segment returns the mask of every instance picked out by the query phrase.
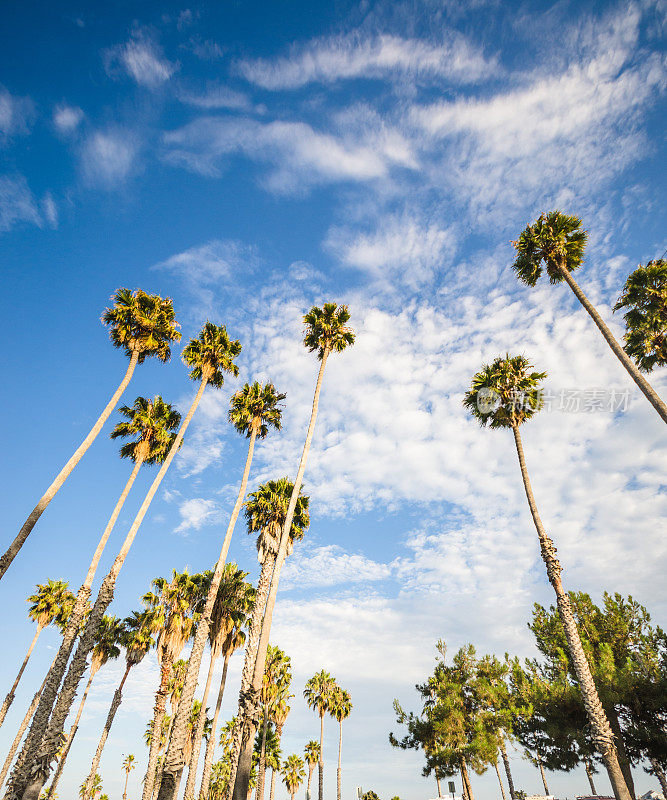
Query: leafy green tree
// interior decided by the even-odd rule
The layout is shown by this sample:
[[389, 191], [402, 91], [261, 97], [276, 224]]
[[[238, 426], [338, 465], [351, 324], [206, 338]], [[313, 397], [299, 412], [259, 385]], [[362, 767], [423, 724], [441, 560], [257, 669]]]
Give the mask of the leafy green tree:
[[51, 624], [66, 624], [71, 614], [75, 598], [68, 588], [68, 582], [47, 580], [46, 584], [38, 584], [36, 593], [30, 596], [27, 601], [31, 604], [28, 611], [28, 617], [37, 624], [36, 630], [15, 680], [0, 709], [0, 727], [4, 721], [6, 714], [14, 699], [16, 690], [27, 665], [33, 650], [43, 629]]
[[320, 746], [318, 741], [312, 740], [306, 744], [304, 751], [304, 758], [308, 766], [308, 778], [306, 792], [307, 797], [310, 798], [310, 787], [313, 773], [315, 766], [319, 761], [320, 753]]
[[107, 308], [102, 317], [103, 323], [109, 326], [111, 339], [114, 346], [124, 349], [130, 361], [124, 377], [108, 403], [83, 441], [50, 485], [28, 517], [18, 534], [0, 560], [0, 580], [27, 539], [40, 517], [97, 436], [128, 385], [136, 366], [150, 356], [155, 356], [164, 362], [170, 358], [170, 343], [180, 340], [171, 300], [147, 294], [141, 290], [131, 292], [126, 289], [119, 289], [112, 298], [114, 302], [112, 308]]
[[[235, 525], [243, 503], [254, 452], [255, 441], [266, 437], [270, 427], [280, 430], [282, 411], [281, 403], [287, 395], [277, 392], [272, 383], [261, 385], [256, 382], [251, 385], [247, 384], [232, 397], [229, 418], [237, 431], [249, 438], [249, 446], [241, 482], [217, 563], [212, 578], [207, 598], [196, 629], [184, 685], [182, 705], [175, 718], [173, 734], [167, 750], [158, 800], [175, 800], [184, 766], [183, 756], [184, 740], [183, 728], [187, 710], [192, 704], [215, 603]], [[185, 793], [186, 797], [194, 796], [196, 774], [201, 736], [197, 736], [193, 751], [194, 767], [189, 772]]]
[[531, 287], [535, 286], [544, 268], [552, 284], [565, 281], [591, 317], [615, 355], [663, 420], [667, 423], [667, 408], [655, 391], [637, 368], [635, 364], [614, 337], [610, 330], [574, 279], [572, 273], [582, 265], [587, 238], [587, 232], [583, 230], [581, 220], [575, 216], [568, 216], [556, 210], [539, 217], [534, 223], [527, 226], [514, 244], [518, 254], [512, 267], [520, 280]]
[[305, 768], [303, 760], [297, 754], [292, 754], [286, 758], [283, 764], [281, 772], [284, 783], [290, 795], [291, 800], [293, 800], [299, 787], [303, 781], [305, 776]]
[[330, 711], [335, 692], [338, 686], [335, 680], [328, 672], [321, 670], [308, 680], [304, 689], [303, 695], [309, 708], [315, 710], [320, 718], [320, 730], [318, 772], [319, 783], [318, 794], [318, 800], [323, 800], [324, 763], [323, 758], [323, 737], [324, 729], [323, 725], [324, 715]]
[[[298, 500], [314, 431], [324, 371], [329, 355], [333, 352], [341, 352], [354, 343], [356, 335], [348, 325], [350, 315], [346, 306], [340, 306], [335, 303], [327, 303], [321, 308], [314, 306], [304, 317], [305, 328], [304, 344], [310, 352], [316, 352], [320, 364], [309, 424], [297, 474], [281, 537], [266, 605], [252, 682], [253, 691], [258, 693], [261, 686], [273, 615], [281, 572], [286, 557], [291, 535], [292, 520]], [[234, 800], [246, 800], [252, 743], [258, 722], [253, 716], [244, 720], [244, 743], [237, 761], [238, 779], [232, 765], [232, 778], [234, 782]]]
[[362, 800], [380, 800], [380, 799], [376, 792], [372, 790], [363, 793], [362, 796]]
[[338, 755], [337, 778], [337, 800], [341, 800], [342, 754], [342, 723], [348, 717], [352, 710], [351, 696], [348, 691], [337, 686], [334, 691], [329, 706], [329, 712], [339, 724], [339, 742]]
[[641, 371], [650, 372], [657, 366], [667, 366], [667, 261], [660, 259], [649, 261], [645, 267], [641, 265], [627, 277], [622, 294], [614, 307], [615, 311], [625, 308], [624, 320], [626, 324], [625, 343], [625, 351], [637, 364]]
[[562, 568], [556, 550], [541, 521], [527, 470], [520, 431], [520, 426], [532, 418], [541, 408], [540, 382], [547, 374], [532, 371], [532, 366], [524, 356], [508, 356], [497, 358], [473, 377], [472, 384], [464, 399], [464, 404], [481, 425], [512, 430], [525, 492], [540, 544], [541, 554], [546, 566], [548, 578], [556, 594], [558, 611], [567, 639], [567, 644], [576, 672], [589, 722], [594, 732], [594, 739], [607, 769], [617, 800], [632, 800], [620, 767], [612, 731], [600, 700], [579, 634], [568, 596], [563, 587], [561, 577]]

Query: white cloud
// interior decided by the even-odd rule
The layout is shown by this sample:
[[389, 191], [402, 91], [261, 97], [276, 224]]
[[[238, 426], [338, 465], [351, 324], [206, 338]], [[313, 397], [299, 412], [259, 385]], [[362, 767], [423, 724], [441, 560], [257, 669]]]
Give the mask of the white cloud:
[[176, 273], [190, 282], [206, 285], [222, 280], [244, 280], [248, 273], [254, 269], [257, 263], [256, 248], [234, 240], [220, 240], [216, 239], [174, 255], [155, 265], [154, 269], [164, 269]]
[[300, 588], [311, 587], [327, 587], [353, 583], [363, 583], [379, 581], [390, 577], [392, 571], [389, 565], [376, 562], [361, 553], [348, 553], [337, 545], [328, 545], [317, 547], [298, 544], [285, 567], [284, 574], [281, 578], [281, 586], [285, 589], [296, 586]]
[[219, 510], [215, 502], [211, 499], [197, 498], [193, 498], [183, 502], [179, 507], [179, 513], [181, 517], [181, 522], [175, 530], [178, 533], [182, 533], [191, 529], [199, 530], [203, 525], [210, 524], [219, 516]]
[[130, 174], [135, 164], [138, 148], [134, 137], [128, 131], [116, 130], [99, 131], [91, 133], [84, 142], [81, 154], [81, 165], [84, 178], [88, 183], [105, 187], [111, 188], [123, 182]]
[[30, 123], [34, 114], [33, 102], [28, 97], [18, 97], [12, 95], [0, 84], [0, 144], [5, 144], [10, 137], [28, 133]]
[[20, 223], [30, 223], [41, 227], [42, 221], [36, 202], [25, 178], [20, 175], [2, 175], [0, 179], [0, 231], [6, 231]]
[[472, 45], [460, 34], [448, 33], [442, 42], [438, 43], [386, 34], [369, 37], [354, 33], [340, 36], [317, 39], [305, 46], [295, 46], [288, 57], [273, 60], [264, 59], [241, 61], [237, 66], [241, 74], [249, 81], [269, 90], [298, 88], [313, 82], [331, 83], [339, 80], [358, 78], [383, 78], [392, 80], [406, 75], [416, 79], [435, 79], [464, 84], [486, 79], [498, 72], [495, 59], [486, 59], [480, 49]]
[[126, 42], [109, 50], [104, 54], [107, 70], [112, 76], [119, 67], [130, 77], [140, 85], [154, 90], [170, 79], [179, 66], [169, 61], [163, 56], [159, 47], [149, 38], [139, 31]]
[[240, 109], [247, 110], [251, 108], [251, 103], [246, 95], [221, 84], [217, 83], [208, 83], [203, 92], [199, 93], [191, 91], [181, 91], [178, 96], [179, 100], [185, 104], [199, 108], [206, 109]]
[[58, 131], [64, 134], [70, 133], [77, 129], [83, 119], [84, 114], [81, 108], [71, 106], [64, 104], [60, 104], [54, 108], [53, 115], [53, 122]]
[[54, 229], [58, 227], [58, 207], [50, 192], [46, 192], [43, 197], [41, 202], [42, 212], [50, 227]]

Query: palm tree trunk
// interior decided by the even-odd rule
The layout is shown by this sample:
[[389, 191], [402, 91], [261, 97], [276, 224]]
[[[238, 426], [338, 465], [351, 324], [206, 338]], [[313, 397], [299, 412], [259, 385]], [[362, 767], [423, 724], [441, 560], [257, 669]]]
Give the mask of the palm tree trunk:
[[211, 653], [208, 672], [202, 700], [201, 710], [198, 716], [197, 721], [189, 764], [189, 768], [184, 797], [187, 800], [194, 800], [197, 774], [201, 743], [203, 736], [206, 719], [207, 701], [209, 693], [215, 665], [217, 658], [212, 649]]
[[506, 800], [506, 796], [499, 769], [497, 759], [494, 763], [494, 765], [498, 780], [500, 787], [502, 798], [502, 800]]
[[314, 770], [314, 764], [309, 764], [309, 771], [306, 792], [306, 800], [310, 800], [310, 789], [312, 777]]
[[260, 755], [258, 765], [258, 774], [256, 790], [256, 800], [263, 800], [264, 796], [264, 790], [266, 766], [266, 740], [268, 725], [268, 711], [265, 706], [264, 713], [264, 719]]
[[500, 738], [500, 742], [499, 747], [502, 757], [508, 784], [511, 800], [516, 800], [516, 795], [508, 757], [504, 739]]
[[537, 761], [541, 776], [545, 792], [545, 795], [549, 796], [550, 794], [541, 758], [538, 752], [537, 755]]
[[66, 744], [59, 762], [48, 793], [47, 798], [52, 798], [54, 795], [65, 765], [66, 760], [68, 755], [79, 725], [85, 703], [94, 677], [96, 673], [91, 668], [91, 672], [79, 706], [75, 720], [68, 736]]
[[[172, 668], [172, 659], [164, 654], [161, 666], [161, 678], [155, 700], [152, 732], [147, 771], [143, 789], [142, 800], [151, 800], [155, 785], [162, 729], [162, 723], [164, 718], [169, 684]], [[172, 712], [172, 721], [174, 716]]]
[[24, 768], [26, 761], [33, 759], [38, 751], [40, 742], [46, 728], [69, 658], [87, 611], [92, 585], [101, 557], [113, 528], [146, 456], [146, 449], [138, 449], [136, 462], [95, 550], [84, 581], [77, 594], [76, 601], [56, 657], [47, 674], [34, 716], [29, 732], [10, 779], [10, 786], [20, 785], [28, 778]]
[[[47, 678], [45, 677], [39, 689], [35, 694], [18, 730], [0, 773], [0, 789], [3, 784], [21, 740], [38, 705], [39, 699], [46, 683]], [[57, 653], [51, 665], [53, 667], [57, 658]]]
[[617, 712], [613, 704], [608, 704], [605, 708], [605, 712], [609, 721], [610, 726], [614, 736], [617, 752], [619, 764], [629, 791], [633, 799], [636, 800], [634, 781], [631, 769], [631, 763], [626, 748], [622, 729], [619, 720]]
[[578, 285], [569, 270], [561, 264], [557, 264], [559, 272], [568, 284], [579, 301], [589, 314], [612, 350], [641, 391], [653, 406], [663, 421], [667, 423], [667, 408], [657, 393], [641, 373], [633, 361], [625, 352], [613, 335], [595, 308]]
[[437, 774], [438, 773], [435, 773], [435, 777], [437, 789], [437, 795], [439, 799], [441, 796], [441, 792], [440, 779]]
[[24, 745], [27, 755], [22, 761], [19, 770], [12, 774], [11, 785], [13, 794], [22, 800], [38, 800], [41, 789], [48, 777], [52, 760], [66, 719], [74, 699], [79, 682], [86, 668], [87, 657], [94, 645], [98, 628], [103, 616], [113, 599], [115, 583], [139, 528], [162, 481], [182, 442], [183, 438], [206, 387], [209, 376], [205, 373], [197, 393], [172, 445], [136, 516], [121, 548], [109, 572], [102, 582], [100, 589], [66, 676], [46, 732], [36, 731], [35, 737]]
[[126, 771], [126, 776], [124, 784], [123, 800], [127, 800], [127, 787], [129, 776], [129, 772]]
[[272, 768], [271, 775], [270, 791], [269, 800], [274, 800], [275, 790], [275, 784], [276, 770]]
[[[338, 756], [337, 779], [337, 800], [341, 800], [341, 774], [342, 766], [341, 768], [342, 760], [342, 718], [339, 722], [339, 743]], [[439, 781], [436, 776], [436, 780], [438, 780], [438, 788], [439, 786]]]
[[[597, 793], [593, 778], [593, 772], [591, 762], [589, 758], [585, 758], [584, 762], [587, 776], [589, 781], [590, 787], [593, 795], [597, 795]], [[665, 799], [667, 800], [667, 795]]]
[[662, 789], [663, 797], [667, 800], [667, 781], [664, 770], [662, 768], [655, 759], [651, 758], [649, 759], [653, 772], [658, 779]]
[[15, 692], [35, 646], [40, 634], [43, 629], [43, 625], [38, 624], [37, 628], [19, 671], [11, 688], [4, 701], [0, 711], [0, 727], [4, 721], [7, 712], [13, 701], [15, 696]]
[[104, 424], [115, 407], [130, 381], [139, 357], [139, 351], [135, 350], [132, 354], [127, 370], [123, 379], [105, 408], [86, 437], [53, 481], [30, 514], [12, 543], [0, 559], [0, 580], [27, 539], [41, 515], [85, 453], [101, 430]]
[[[259, 693], [264, 673], [272, 619], [277, 593], [280, 574], [286, 557], [293, 517], [298, 499], [316, 423], [320, 393], [329, 350], [324, 349], [314, 393], [310, 420], [299, 466], [286, 516], [272, 578], [264, 616], [252, 682], [252, 691], [256, 698]], [[234, 800], [245, 800], [250, 777], [253, 741], [257, 729], [258, 719], [255, 713], [244, 718], [243, 746], [238, 762], [238, 769], [234, 789]], [[322, 800], [322, 791], [318, 800]]]
[[252, 681], [259, 642], [263, 617], [275, 562], [275, 555], [266, 552], [259, 577], [249, 632], [247, 637], [237, 715], [231, 737], [230, 752], [230, 773], [225, 796], [226, 800], [230, 800], [234, 787], [245, 728], [244, 722], [245, 716], [252, 708], [252, 713], [260, 713], [258, 694], [252, 694]]
[[[163, 773], [158, 800], [176, 800], [184, 765], [183, 752], [187, 735], [187, 722], [191, 709], [204, 650], [208, 636], [212, 614], [223, 573], [234, 529], [245, 497], [250, 469], [252, 462], [258, 426], [253, 424], [250, 437], [248, 450], [240, 487], [232, 512], [206, 600], [205, 607], [197, 626], [185, 676], [181, 699], [175, 718], [172, 736], [167, 748], [162, 773]], [[194, 783], [191, 788], [194, 792]]]
[[225, 655], [222, 675], [214, 714], [212, 722], [211, 733], [206, 748], [202, 778], [199, 795], [199, 800], [208, 800], [210, 778], [213, 759], [216, 744], [217, 728], [217, 724], [225, 687], [228, 665], [230, 657], [230, 653], [228, 651]]
[[462, 779], [465, 785], [467, 800], [474, 800], [474, 796], [472, 790], [467, 769], [467, 767], [464, 757], [461, 760], [461, 767]]
[[92, 785], [99, 766], [103, 750], [117, 711], [121, 704], [122, 700], [122, 691], [132, 665], [131, 663], [127, 663], [126, 668], [120, 683], [114, 694], [102, 734], [95, 753], [88, 778], [86, 788], [87, 797], [89, 796], [92, 789]]
[[542, 557], [546, 565], [548, 577], [556, 594], [558, 610], [579, 685], [587, 716], [593, 732], [593, 739], [601, 755], [607, 769], [616, 800], [632, 800], [619, 764], [612, 731], [599, 698], [586, 656], [583, 649], [568, 595], [563, 588], [560, 576], [562, 570], [552, 540], [548, 537], [539, 516], [528, 474], [519, 430], [517, 426], [512, 426], [524, 487], [530, 510], [539, 539]]
[[323, 777], [324, 773], [323, 750], [323, 714], [320, 714], [321, 727], [320, 738], [320, 747], [318, 763], [318, 800], [323, 800]]

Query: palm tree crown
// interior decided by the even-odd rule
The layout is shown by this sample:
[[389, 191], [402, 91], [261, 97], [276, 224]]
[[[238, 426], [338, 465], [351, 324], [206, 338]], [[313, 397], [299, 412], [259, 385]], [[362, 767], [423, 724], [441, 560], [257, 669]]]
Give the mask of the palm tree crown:
[[127, 663], [133, 666], [139, 663], [155, 643], [154, 636], [158, 628], [158, 616], [154, 610], [145, 610], [140, 612], [135, 611], [123, 621], [123, 631], [120, 638], [121, 645], [125, 648]]
[[75, 603], [75, 597], [68, 589], [68, 583], [60, 580], [47, 580], [46, 584], [38, 584], [36, 593], [27, 598], [31, 604], [28, 611], [29, 618], [34, 621], [42, 628], [52, 623], [56, 623], [60, 626], [66, 625]]
[[547, 376], [545, 372], [531, 372], [531, 363], [522, 355], [512, 357], [508, 354], [504, 357], [498, 357], [489, 365], [485, 365], [481, 371], [474, 375], [470, 389], [464, 397], [463, 404], [482, 425], [494, 428], [513, 428], [531, 418], [543, 405], [539, 382]]
[[348, 691], [336, 686], [333, 691], [329, 703], [329, 713], [340, 723], [348, 717], [352, 709], [351, 697]]
[[244, 580], [248, 574], [240, 569], [235, 563], [230, 563], [225, 566], [212, 613], [211, 624], [209, 628], [209, 641], [213, 654], [217, 656], [232, 643], [227, 642], [234, 633], [238, 633], [246, 623], [249, 615], [252, 611], [255, 597], [255, 588]]
[[628, 276], [623, 291], [613, 310], [628, 309], [624, 315], [626, 324], [625, 345], [624, 349], [643, 372], [650, 372], [657, 366], [667, 366], [667, 261], [660, 259], [648, 261], [646, 266], [641, 265]]
[[321, 670], [308, 680], [304, 689], [303, 695], [309, 708], [316, 710], [320, 717], [323, 717], [326, 712], [330, 709], [332, 698], [337, 687], [335, 680], [328, 672]]
[[318, 762], [320, 750], [319, 742], [315, 740], [310, 740], [306, 745], [304, 751], [304, 756], [306, 763], [310, 765], [314, 765]]
[[283, 781], [290, 795], [294, 795], [303, 781], [305, 776], [305, 768], [303, 760], [297, 754], [292, 754], [284, 761], [281, 773], [283, 777]]
[[[286, 518], [288, 508], [294, 485], [287, 477], [276, 480], [271, 480], [262, 485], [254, 492], [250, 494], [245, 506], [245, 513], [249, 533], [260, 531], [257, 544], [260, 555], [260, 562], [264, 560], [263, 556], [266, 551], [277, 552], [281, 534]], [[290, 544], [303, 538], [304, 533], [310, 522], [308, 510], [309, 497], [299, 493], [290, 530]]]
[[241, 343], [237, 340], [230, 340], [225, 326], [219, 326], [207, 321], [199, 335], [196, 339], [192, 339], [185, 348], [182, 355], [184, 363], [192, 368], [189, 377], [193, 380], [201, 380], [205, 376], [208, 383], [217, 388], [223, 387], [225, 372], [238, 376], [238, 367], [233, 361], [241, 353]]
[[120, 454], [122, 458], [130, 458], [134, 463], [140, 458], [147, 464], [161, 463], [166, 457], [174, 441], [181, 419], [180, 413], [172, 408], [170, 404], [165, 403], [160, 395], [156, 395], [153, 400], [138, 396], [131, 407], [122, 406], [118, 412], [128, 419], [118, 423], [110, 435], [111, 439], [135, 437], [134, 441], [128, 442], [121, 447]]
[[138, 352], [138, 362], [142, 363], [148, 356], [155, 356], [165, 363], [171, 356], [170, 343], [179, 341], [181, 337], [175, 317], [171, 298], [164, 299], [157, 295], [150, 295], [139, 289], [133, 292], [125, 288], [121, 288], [112, 296], [113, 306], [106, 309], [102, 316], [102, 322], [110, 327], [110, 337], [114, 346], [125, 349], [126, 355], [130, 358], [133, 352]]
[[279, 404], [286, 398], [286, 394], [277, 392], [273, 384], [269, 383], [262, 385], [256, 381], [251, 385], [247, 383], [237, 392], [232, 397], [230, 403], [231, 407], [228, 416], [230, 423], [234, 425], [237, 431], [249, 438], [255, 428], [258, 438], [265, 438], [268, 433], [268, 426], [270, 425], [279, 430], [281, 426], [282, 408]]
[[543, 263], [551, 283], [555, 284], [564, 280], [559, 268], [560, 266], [571, 273], [581, 266], [588, 234], [581, 228], [582, 222], [578, 217], [563, 214], [557, 210], [541, 215], [532, 225], [528, 225], [513, 244], [519, 254], [512, 266], [520, 280], [530, 286], [534, 286], [541, 275]]
[[109, 616], [105, 615], [101, 620], [91, 658], [91, 674], [95, 674], [108, 660], [112, 660], [118, 657], [121, 653], [118, 643], [122, 640], [123, 634], [123, 625], [122, 621], [114, 616]]
[[347, 326], [350, 316], [347, 306], [326, 302], [322, 308], [315, 306], [304, 316], [304, 322], [306, 326], [304, 333], [304, 344], [310, 352], [317, 351], [317, 356], [320, 361], [326, 352], [340, 352], [355, 342], [355, 333]]

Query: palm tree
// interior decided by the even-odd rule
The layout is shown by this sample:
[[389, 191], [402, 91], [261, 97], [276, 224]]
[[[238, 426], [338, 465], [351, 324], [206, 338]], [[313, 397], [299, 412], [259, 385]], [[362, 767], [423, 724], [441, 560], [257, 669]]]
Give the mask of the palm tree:
[[338, 687], [333, 677], [322, 669], [307, 681], [303, 694], [309, 708], [316, 710], [320, 718], [320, 731], [318, 773], [319, 782], [318, 795], [318, 800], [323, 800], [323, 774], [324, 770], [323, 757], [323, 721], [325, 713], [330, 711], [333, 698]]
[[[253, 689], [252, 685], [263, 618], [281, 534], [293, 493], [293, 484], [287, 477], [274, 481], [268, 481], [251, 494], [246, 504], [245, 514], [249, 533], [259, 532], [257, 540], [258, 559], [262, 565], [257, 587], [257, 591], [247, 640], [239, 699], [239, 711], [237, 715], [230, 748], [231, 768], [228, 797], [234, 786], [234, 778], [244, 737], [249, 734], [245, 726], [245, 717], [252, 707], [260, 704], [260, 690]], [[300, 493], [292, 519], [290, 540], [288, 549], [290, 553], [294, 542], [301, 539], [310, 521], [308, 512], [309, 498]]]
[[223, 698], [229, 661], [233, 653], [245, 643], [245, 633], [243, 629], [248, 624], [248, 616], [252, 611], [255, 598], [255, 589], [244, 580], [248, 574], [238, 569], [237, 565], [232, 563], [226, 566], [216, 600], [209, 630], [209, 637], [212, 665], [221, 654], [223, 658], [223, 667], [216, 704], [211, 726], [212, 734], [207, 741], [199, 796], [205, 799], [208, 795], [212, 764], [216, 740], [217, 724]]
[[[92, 789], [92, 794], [88, 795], [87, 782], [84, 781], [80, 787], [79, 796], [84, 799], [88, 796], [95, 800], [98, 798], [101, 800], [100, 794], [102, 790], [102, 781], [100, 775], [97, 773], [94, 777]], [[51, 800], [54, 796], [49, 793], [46, 797], [51, 797]]]
[[646, 266], [639, 265], [627, 278], [622, 294], [614, 307], [614, 312], [623, 308], [628, 309], [624, 315], [626, 324], [625, 345], [624, 350], [637, 364], [641, 371], [650, 372], [657, 366], [665, 366], [667, 362], [667, 261], [660, 259], [648, 261]]
[[[263, 386], [256, 382], [251, 385], [247, 384], [232, 397], [229, 419], [237, 431], [249, 438], [249, 446], [241, 482], [211, 583], [203, 612], [197, 626], [184, 686], [184, 704], [175, 719], [173, 734], [165, 757], [164, 778], [161, 785], [160, 800], [175, 800], [183, 770], [184, 726], [187, 711], [191, 706], [198, 679], [202, 658], [210, 628], [213, 611], [235, 525], [243, 503], [256, 440], [265, 438], [270, 427], [280, 429], [282, 410], [280, 404], [287, 396], [277, 392], [271, 382]], [[195, 742], [195, 769], [189, 771], [185, 795], [189, 797], [194, 796], [197, 764], [201, 734]]]
[[[159, 623], [159, 632], [156, 646], [161, 675], [154, 706], [153, 737], [149, 754], [147, 776], [144, 786], [143, 794], [144, 800], [148, 800], [152, 797], [160, 745], [158, 733], [161, 729], [172, 672], [172, 667], [192, 633], [194, 622], [192, 614], [201, 598], [200, 589], [200, 582], [187, 572], [177, 573], [174, 569], [171, 582], [159, 577], [152, 582], [156, 592], [150, 592], [144, 595], [143, 602], [155, 613]], [[178, 705], [172, 705], [172, 723], [182, 696], [182, 685], [177, 685]]]
[[130, 754], [123, 759], [122, 767], [125, 773], [125, 779], [123, 796], [123, 800], [127, 800], [127, 786], [130, 772], [135, 768], [135, 755]]
[[145, 610], [141, 612], [134, 611], [132, 615], [124, 620], [119, 642], [125, 649], [126, 655], [126, 668], [119, 685], [114, 694], [102, 734], [90, 770], [87, 784], [92, 792], [92, 783], [98, 768], [103, 750], [117, 711], [122, 701], [122, 691], [131, 668], [139, 664], [150, 649], [154, 644], [153, 635], [155, 631], [156, 614], [150, 610]]
[[[75, 641], [81, 630], [84, 619], [89, 610], [88, 605], [92, 584], [104, 549], [126, 499], [142, 464], [154, 464], [167, 461], [177, 445], [174, 432], [180, 422], [180, 415], [158, 395], [151, 401], [137, 397], [132, 408], [124, 407], [119, 411], [127, 420], [117, 424], [111, 434], [112, 438], [135, 438], [121, 447], [120, 456], [134, 461], [133, 470], [120, 496], [98, 543], [83, 583], [78, 592], [74, 608], [54, 665], [47, 675], [47, 680], [35, 713], [35, 717], [12, 777], [12, 785], [21, 784], [27, 777], [23, 768], [28, 759], [35, 757], [46, 726]], [[87, 656], [94, 643], [95, 627], [90, 619], [90, 623], [84, 630], [86, 644], [82, 640], [76, 655], [77, 665], [75, 670], [73, 662], [66, 680], [67, 690], [63, 687], [58, 715], [61, 733], [64, 720], [74, 699], [74, 694], [85, 669]], [[99, 623], [113, 596], [113, 585], [132, 541], [127, 539], [110, 572], [103, 583], [93, 616]], [[60, 734], [51, 736], [49, 747], [55, 747]], [[55, 714], [50, 727], [56, 730]]]
[[98, 629], [97, 639], [93, 648], [88, 682], [85, 689], [73, 724], [67, 737], [49, 792], [51, 798], [56, 789], [74, 738], [77, 732], [84, 706], [93, 680], [100, 668], [110, 660], [116, 659], [121, 654], [118, 645], [123, 635], [123, 624], [119, 619], [113, 616], [104, 616]]
[[291, 800], [294, 800], [295, 795], [305, 776], [305, 768], [303, 760], [297, 754], [292, 754], [284, 761], [281, 773], [283, 777], [283, 781], [290, 795]]
[[14, 699], [16, 690], [38, 639], [43, 629], [50, 624], [67, 621], [71, 614], [74, 603], [74, 595], [69, 591], [67, 582], [47, 580], [46, 584], [38, 584], [36, 593], [30, 596], [27, 601], [32, 604], [29, 608], [28, 615], [31, 620], [38, 624], [34, 635], [15, 680], [0, 709], [0, 727], [4, 721], [6, 714]]
[[270, 769], [274, 772], [280, 768], [281, 758], [280, 744], [277, 733], [272, 723], [268, 723], [266, 730], [266, 737], [262, 736], [259, 730], [255, 738], [253, 752], [253, 763], [257, 768], [256, 792], [255, 797], [259, 800], [263, 792], [263, 778], [260, 784], [260, 770]]
[[342, 744], [342, 722], [350, 715], [352, 708], [350, 693], [337, 686], [333, 692], [330, 702], [329, 713], [339, 722], [339, 742], [338, 757], [337, 780], [337, 800], [341, 800], [341, 766]]
[[587, 232], [583, 230], [581, 220], [575, 216], [568, 216], [556, 210], [539, 216], [534, 224], [527, 226], [514, 244], [519, 255], [512, 266], [519, 279], [531, 287], [535, 285], [541, 274], [543, 264], [552, 284], [565, 281], [591, 317], [610, 347], [630, 376], [663, 420], [667, 423], [667, 408], [663, 402], [613, 335], [599, 314], [573, 278], [572, 273], [582, 265], [587, 237]]
[[305, 745], [304, 756], [305, 760], [308, 765], [308, 778], [306, 792], [306, 800], [310, 800], [310, 786], [315, 765], [319, 762], [320, 754], [320, 747], [319, 742], [312, 740]]
[[[278, 746], [280, 746], [283, 729], [290, 711], [290, 706], [286, 704], [286, 699], [294, 696], [287, 694], [285, 689], [285, 696], [276, 704], [272, 714], [276, 727], [276, 735], [278, 742]], [[269, 800], [274, 800], [275, 786], [276, 768], [272, 768], [270, 791]]]
[[59, 490], [97, 436], [128, 385], [137, 364], [141, 364], [147, 357], [155, 356], [165, 363], [170, 357], [170, 343], [180, 340], [181, 333], [177, 331], [178, 324], [175, 320], [172, 301], [137, 290], [133, 293], [127, 289], [120, 289], [112, 296], [113, 306], [106, 309], [101, 321], [110, 328], [110, 336], [114, 346], [123, 348], [130, 361], [124, 377], [87, 436], [53, 481], [30, 514], [16, 537], [0, 560], [0, 580], [25, 542], [41, 515]]
[[[50, 677], [35, 715], [34, 721], [11, 777], [12, 791], [20, 797], [24, 796], [26, 787], [30, 786], [30, 794], [26, 795], [25, 800], [35, 800], [49, 773], [52, 756], [57, 748], [66, 717], [71, 707], [77, 687], [85, 670], [87, 656], [93, 646], [95, 629], [112, 600], [115, 583], [139, 528], [162, 481], [181, 444], [186, 431], [208, 384], [220, 389], [224, 381], [223, 371], [236, 374], [239, 368], [232, 362], [242, 348], [238, 341], [230, 341], [225, 328], [207, 322], [197, 339], [191, 340], [183, 351], [183, 361], [191, 367], [190, 378], [200, 382], [199, 388], [156, 477], [150, 487], [115, 560], [101, 587], [64, 682], [47, 728], [48, 715], [58, 686], [51, 686], [56, 681]], [[53, 688], [50, 704], [43, 715], [39, 712], [47, 688]]]
[[[288, 693], [291, 680], [291, 660], [281, 649], [275, 646], [269, 645], [265, 668], [265, 672], [260, 693], [260, 699], [263, 709], [264, 724], [260, 739], [261, 743], [258, 767], [257, 800], [263, 800], [265, 777], [265, 743], [269, 720], [275, 724], [277, 737], [279, 742], [289, 708], [286, 704], [287, 699], [293, 696]], [[274, 783], [272, 778], [272, 791]]]
[[546, 533], [538, 512], [527, 470], [519, 427], [541, 409], [542, 401], [539, 385], [547, 373], [531, 372], [532, 366], [524, 356], [507, 356], [498, 358], [473, 377], [471, 388], [465, 395], [464, 404], [481, 425], [493, 428], [510, 428], [513, 434], [526, 496], [540, 544], [541, 554], [546, 566], [548, 578], [556, 594], [558, 609], [596, 745], [605, 763], [617, 800], [631, 800], [617, 757], [613, 734], [598, 695], [592, 675], [581, 642], [567, 592], [563, 588], [561, 577], [562, 568], [552, 541]]
[[[248, 451], [239, 489], [229, 522], [202, 615], [197, 626], [183, 689], [185, 703], [174, 723], [174, 733], [167, 749], [164, 770], [166, 780], [162, 781], [159, 798], [166, 800], [175, 800], [184, 766], [183, 755], [184, 721], [186, 717], [186, 708], [192, 704], [215, 603], [232, 537], [245, 495], [257, 437], [264, 439], [269, 431], [269, 425], [279, 430], [282, 411], [280, 404], [287, 396], [277, 392], [272, 382], [262, 386], [256, 382], [251, 385], [247, 384], [232, 397], [229, 419], [239, 433], [244, 434], [249, 440]], [[189, 771], [185, 794], [187, 798], [195, 794], [196, 765], [194, 770]], [[195, 764], [199, 757], [200, 735], [195, 744]]]
[[[294, 487], [281, 537], [266, 605], [252, 682], [253, 691], [258, 692], [261, 685], [273, 614], [281, 571], [286, 557], [292, 520], [301, 487], [314, 430], [325, 366], [331, 352], [340, 352], [354, 343], [355, 335], [347, 324], [351, 316], [346, 306], [338, 306], [334, 303], [327, 303], [322, 308], [314, 307], [304, 316], [305, 329], [304, 344], [310, 352], [317, 352], [320, 366], [314, 394], [310, 420]], [[238, 778], [234, 785], [234, 800], [246, 800], [251, 764], [252, 743], [257, 725], [256, 719], [250, 718], [245, 723], [248, 729], [243, 748], [236, 765], [232, 763], [232, 771], [234, 778], [238, 769]]]

